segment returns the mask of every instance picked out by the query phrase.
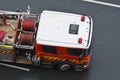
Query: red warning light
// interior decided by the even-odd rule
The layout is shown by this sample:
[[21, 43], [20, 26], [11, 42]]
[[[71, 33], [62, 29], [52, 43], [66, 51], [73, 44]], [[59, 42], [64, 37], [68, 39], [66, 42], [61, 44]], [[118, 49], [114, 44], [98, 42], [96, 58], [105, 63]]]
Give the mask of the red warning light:
[[83, 16], [85, 15], [81, 16], [81, 21], [85, 21], [85, 16]]
[[82, 43], [83, 39], [81, 38], [79, 38], [78, 41], [78, 43]]

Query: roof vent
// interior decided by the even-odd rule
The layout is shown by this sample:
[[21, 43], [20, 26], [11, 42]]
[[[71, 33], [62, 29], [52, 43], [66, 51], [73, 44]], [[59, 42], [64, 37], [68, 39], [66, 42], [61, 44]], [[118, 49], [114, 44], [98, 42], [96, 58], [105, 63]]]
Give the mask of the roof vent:
[[79, 25], [74, 24], [70, 24], [69, 31], [70, 34], [78, 34], [78, 31]]

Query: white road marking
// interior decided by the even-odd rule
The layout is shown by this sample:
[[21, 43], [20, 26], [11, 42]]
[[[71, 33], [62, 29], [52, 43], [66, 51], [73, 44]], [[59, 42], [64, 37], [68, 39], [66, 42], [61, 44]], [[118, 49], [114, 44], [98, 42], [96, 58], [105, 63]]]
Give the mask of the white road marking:
[[8, 64], [2, 63], [0, 63], [0, 65], [6, 66], [9, 67], [18, 69], [26, 71], [30, 71], [30, 69], [25, 68], [21, 67]]
[[120, 8], [120, 5], [109, 3], [100, 1], [94, 0], [81, 0], [84, 1], [94, 3], [104, 5], [113, 7]]

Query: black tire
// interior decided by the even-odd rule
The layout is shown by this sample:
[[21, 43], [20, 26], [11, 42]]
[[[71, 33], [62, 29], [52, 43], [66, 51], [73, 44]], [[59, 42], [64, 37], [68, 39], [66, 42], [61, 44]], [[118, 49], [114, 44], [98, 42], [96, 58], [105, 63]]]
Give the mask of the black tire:
[[69, 70], [71, 67], [71, 65], [67, 63], [60, 63], [60, 65], [59, 63], [57, 67], [58, 69], [58, 70], [62, 71]]

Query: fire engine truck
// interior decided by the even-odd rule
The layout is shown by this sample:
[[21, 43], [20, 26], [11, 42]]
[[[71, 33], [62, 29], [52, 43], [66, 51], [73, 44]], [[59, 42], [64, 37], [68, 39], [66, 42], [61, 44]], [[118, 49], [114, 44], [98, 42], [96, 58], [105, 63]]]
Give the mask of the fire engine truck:
[[89, 67], [91, 56], [91, 51], [90, 53], [92, 35], [93, 27], [93, 21], [91, 17], [89, 16], [62, 12], [45, 10], [43, 11], [39, 14], [33, 14], [28, 10], [27, 12], [23, 12], [19, 10], [16, 12], [8, 11], [4, 11], [0, 10], [0, 61], [7, 62], [17, 63], [28, 64], [36, 66], [39, 66], [47, 68], [51, 68], [55, 67], [62, 71], [65, 70], [72, 68], [76, 71], [80, 71], [85, 70]]

